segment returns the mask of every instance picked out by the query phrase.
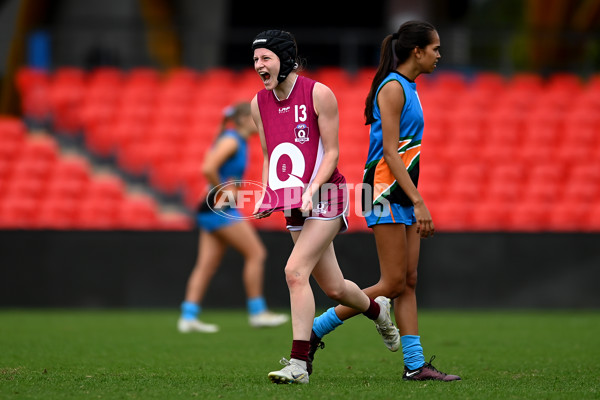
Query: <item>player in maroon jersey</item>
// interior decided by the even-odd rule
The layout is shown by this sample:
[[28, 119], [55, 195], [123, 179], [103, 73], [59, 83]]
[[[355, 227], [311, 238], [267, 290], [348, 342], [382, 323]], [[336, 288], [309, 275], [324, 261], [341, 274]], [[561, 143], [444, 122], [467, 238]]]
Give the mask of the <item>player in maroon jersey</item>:
[[264, 156], [263, 181], [266, 187], [262, 200], [257, 203], [254, 214], [260, 219], [276, 211], [283, 211], [288, 229], [295, 244], [285, 268], [286, 279], [290, 295], [293, 335], [290, 360], [282, 359], [283, 369], [269, 373], [269, 378], [276, 383], [309, 383], [308, 353], [315, 308], [315, 303], [309, 280], [311, 274], [324, 292], [333, 300], [358, 310], [374, 321], [384, 340], [399, 341], [398, 332], [390, 320], [390, 300], [382, 296], [372, 301], [356, 284], [344, 278], [337, 261], [332, 242], [337, 233], [347, 228], [346, 215], [348, 202], [345, 179], [337, 169], [339, 152], [338, 143], [339, 118], [336, 98], [328, 87], [298, 74], [297, 49], [295, 39], [290, 33], [278, 30], [269, 30], [258, 34], [252, 45], [254, 52], [254, 67], [266, 87], [252, 99], [252, 113], [259, 132]]

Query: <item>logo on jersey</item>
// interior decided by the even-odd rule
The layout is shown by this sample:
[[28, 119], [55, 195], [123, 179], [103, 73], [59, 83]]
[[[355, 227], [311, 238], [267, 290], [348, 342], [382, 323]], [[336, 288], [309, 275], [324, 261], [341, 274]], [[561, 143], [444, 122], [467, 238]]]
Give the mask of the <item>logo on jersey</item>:
[[330, 204], [330, 203], [326, 201], [322, 201], [317, 204], [315, 208], [314, 206], [313, 212], [323, 214], [326, 212]]
[[289, 112], [291, 108], [290, 106], [286, 107], [282, 107], [278, 109], [279, 114], [281, 114]]
[[303, 144], [309, 141], [309, 127], [305, 124], [298, 124], [294, 130], [295, 138], [295, 142], [302, 144]]

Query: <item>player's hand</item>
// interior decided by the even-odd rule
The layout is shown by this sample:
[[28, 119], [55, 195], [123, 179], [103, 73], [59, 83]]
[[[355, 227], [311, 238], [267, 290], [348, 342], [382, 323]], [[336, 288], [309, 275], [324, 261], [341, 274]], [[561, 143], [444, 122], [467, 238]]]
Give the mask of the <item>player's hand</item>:
[[233, 208], [236, 206], [236, 202], [238, 190], [234, 185], [225, 186], [218, 191], [215, 196], [215, 209], [220, 209], [224, 207], [229, 207]]
[[307, 190], [303, 193], [302, 198], [302, 204], [300, 208], [300, 212], [307, 213], [311, 211], [313, 207], [312, 196], [311, 190]]
[[272, 214], [272, 210], [268, 210], [259, 213], [255, 213], [253, 214], [254, 218], [259, 219], [265, 218], [271, 215]]
[[272, 211], [273, 210], [268, 210], [260, 212], [261, 211], [259, 211], [262, 205], [263, 197], [256, 203], [254, 209], [253, 214], [254, 218], [260, 219], [265, 218], [271, 215]]
[[435, 229], [430, 212], [427, 208], [424, 203], [420, 203], [415, 205], [414, 209], [415, 213], [415, 217], [417, 221], [417, 232], [420, 233], [421, 238], [427, 238], [434, 235]]

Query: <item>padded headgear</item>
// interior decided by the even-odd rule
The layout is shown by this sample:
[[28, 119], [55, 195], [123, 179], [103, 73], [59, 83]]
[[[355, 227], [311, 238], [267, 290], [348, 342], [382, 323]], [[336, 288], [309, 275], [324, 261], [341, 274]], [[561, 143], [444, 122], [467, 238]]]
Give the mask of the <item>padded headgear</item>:
[[252, 50], [259, 48], [266, 48], [276, 54], [280, 60], [280, 70], [277, 79], [279, 83], [283, 82], [296, 66], [297, 49], [295, 39], [289, 32], [278, 30], [268, 30], [258, 34], [255, 38], [252, 44]]

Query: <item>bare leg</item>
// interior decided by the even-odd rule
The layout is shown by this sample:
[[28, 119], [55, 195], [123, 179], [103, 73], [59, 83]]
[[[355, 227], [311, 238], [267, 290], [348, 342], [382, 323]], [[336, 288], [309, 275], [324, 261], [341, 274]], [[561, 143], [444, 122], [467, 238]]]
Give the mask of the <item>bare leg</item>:
[[[374, 226], [373, 230], [376, 242], [380, 268], [380, 279], [376, 284], [362, 290], [367, 294], [367, 296], [373, 299], [379, 296], [384, 296], [393, 299], [399, 296], [404, 290], [406, 285], [407, 263], [407, 250], [406, 229], [404, 224], [383, 224]], [[335, 309], [336, 314], [342, 321], [358, 314], [356, 310], [343, 306], [337, 306]]]
[[216, 234], [222, 241], [227, 243], [241, 253], [244, 259], [243, 279], [247, 297], [252, 298], [263, 296], [264, 264], [267, 253], [265, 247], [253, 227], [245, 220], [216, 231]]
[[363, 312], [369, 307], [370, 302], [361, 289], [352, 281], [344, 279], [343, 274], [337, 261], [333, 244], [332, 242], [325, 251], [313, 271], [313, 276], [320, 287], [328, 297], [349, 308], [358, 314]]
[[332, 242], [339, 230], [340, 219], [332, 221], [314, 220], [306, 220], [301, 232], [292, 232], [295, 245], [285, 269], [290, 296], [292, 317], [293, 339], [308, 341], [310, 337], [315, 309], [314, 297], [309, 282], [309, 277], [318, 264], [316, 279], [325, 292], [334, 299], [350, 306], [355, 307], [363, 311], [367, 310], [370, 304], [369, 300], [356, 285], [346, 284], [335, 258]]
[[394, 312], [397, 325], [400, 331], [401, 336], [408, 335], [418, 335], [418, 322], [416, 294], [417, 276], [417, 271], [420, 248], [420, 236], [416, 229], [416, 225], [406, 227], [406, 234], [408, 249], [408, 268], [406, 273], [405, 288], [394, 300]]
[[201, 230], [199, 237], [198, 254], [195, 266], [188, 279], [186, 292], [185, 301], [199, 304], [204, 297], [208, 286], [222, 259], [226, 246], [224, 242], [214, 234]]

